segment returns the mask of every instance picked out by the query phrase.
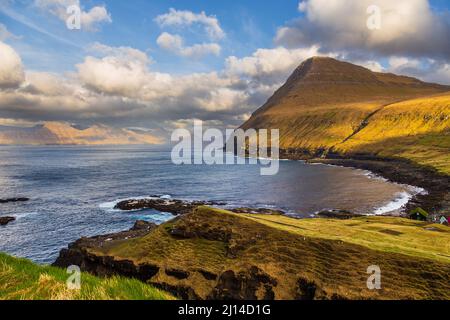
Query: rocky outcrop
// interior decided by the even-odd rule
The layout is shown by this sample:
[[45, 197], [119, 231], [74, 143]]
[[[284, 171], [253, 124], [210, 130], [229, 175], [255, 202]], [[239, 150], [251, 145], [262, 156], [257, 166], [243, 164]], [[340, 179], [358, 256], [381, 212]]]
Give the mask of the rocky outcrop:
[[255, 208], [243, 207], [239, 207], [241, 208], [237, 208], [229, 209], [229, 211], [237, 213], [246, 214], [258, 214], [277, 215], [281, 215], [286, 214], [284, 211], [276, 209], [264, 208]]
[[[54, 266], [65, 267], [72, 265], [76, 265], [85, 270], [98, 275], [109, 275], [126, 270], [129, 270], [125, 273], [131, 273], [130, 263], [126, 261], [116, 261], [112, 258], [107, 257], [101, 258], [89, 253], [89, 250], [95, 248], [102, 248], [110, 243], [114, 241], [127, 240], [144, 236], [157, 227], [155, 224], [144, 221], [137, 221], [130, 230], [111, 234], [97, 236], [88, 238], [84, 237], [69, 245], [67, 249], [62, 249], [57, 259], [53, 264]], [[152, 270], [152, 266], [142, 266], [141, 270], [136, 271], [135, 274], [140, 274], [144, 270]], [[107, 271], [109, 270], [118, 270], [116, 271]], [[142, 278], [140, 275], [138, 278]]]
[[248, 270], [237, 272], [230, 270], [223, 272], [219, 278], [218, 283], [211, 294], [208, 298], [214, 300], [222, 299], [227, 300], [273, 300], [275, 297], [273, 288], [277, 286], [277, 280], [273, 278], [262, 270], [255, 266], [251, 266]]
[[118, 203], [115, 207], [115, 209], [125, 210], [125, 211], [145, 209], [153, 209], [158, 211], [171, 213], [175, 215], [179, 215], [184, 214], [190, 212], [195, 208], [199, 206], [205, 206], [224, 205], [224, 203], [209, 201], [186, 201], [174, 199], [167, 199], [155, 198], [151, 198], [143, 199], [131, 199], [122, 201]]
[[11, 222], [16, 220], [16, 218], [15, 217], [11, 217], [8, 216], [4, 217], [0, 217], [0, 225], [3, 226], [4, 226]]
[[8, 203], [21, 202], [25, 202], [30, 200], [29, 198], [21, 197], [19, 198], [14, 198], [0, 199], [0, 203]]
[[317, 217], [322, 218], [341, 219], [345, 220], [347, 219], [351, 219], [357, 217], [361, 217], [362, 215], [357, 214], [344, 210], [323, 210], [325, 211], [318, 212], [316, 215]]

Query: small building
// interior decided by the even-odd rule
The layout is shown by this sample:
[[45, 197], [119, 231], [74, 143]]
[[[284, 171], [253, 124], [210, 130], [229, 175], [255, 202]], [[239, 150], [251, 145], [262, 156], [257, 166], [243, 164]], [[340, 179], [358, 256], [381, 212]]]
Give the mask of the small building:
[[429, 214], [423, 209], [419, 207], [413, 210], [409, 213], [409, 218], [413, 220], [422, 221], [427, 221], [428, 219]]
[[447, 225], [447, 227], [450, 223], [450, 216], [440, 216], [439, 223], [442, 225]]

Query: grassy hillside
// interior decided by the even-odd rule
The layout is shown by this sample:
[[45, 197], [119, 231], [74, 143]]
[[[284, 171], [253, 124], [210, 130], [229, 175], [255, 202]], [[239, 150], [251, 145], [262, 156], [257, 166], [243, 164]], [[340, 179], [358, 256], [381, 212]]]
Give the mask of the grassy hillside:
[[406, 158], [423, 165], [431, 166], [442, 172], [450, 174], [450, 93], [406, 101], [386, 106], [369, 118], [365, 127], [352, 136], [346, 141], [335, 146], [335, 150], [342, 153], [369, 153], [384, 157], [399, 157]]
[[101, 279], [85, 273], [81, 275], [81, 290], [69, 290], [66, 285], [66, 281], [69, 275], [62, 269], [45, 266], [38, 266], [27, 260], [16, 258], [0, 253], [0, 300], [144, 300], [161, 300], [174, 299], [171, 295], [136, 280], [115, 277], [107, 279]]
[[303, 62], [287, 81], [242, 127], [246, 129], [280, 129], [280, 148], [285, 149], [306, 149], [313, 153], [318, 150], [334, 150], [344, 153], [362, 153], [401, 157], [432, 166], [448, 174], [450, 169], [448, 158], [449, 151], [448, 142], [449, 120], [450, 108], [448, 103], [450, 95], [434, 96], [450, 91], [450, 87], [426, 83], [413, 78], [373, 72], [365, 68], [328, 58], [319, 58], [315, 57]]
[[[190, 292], [201, 298], [259, 298], [294, 299], [311, 298], [309, 288], [314, 288], [314, 299], [450, 299], [450, 228], [394, 218], [372, 217], [342, 221], [318, 219], [298, 220], [283, 216], [257, 215], [242, 215], [201, 206], [193, 212], [161, 226], [144, 237], [130, 240], [111, 242], [99, 248], [89, 248], [88, 251], [98, 256], [113, 256], [116, 261], [129, 260], [135, 265], [155, 265], [159, 271], [149, 281], [179, 293]], [[372, 265], [379, 265], [382, 271], [382, 290], [372, 291], [366, 288], [367, 268]]]
[[332, 240], [338, 240], [363, 246], [367, 248], [389, 253], [400, 253], [414, 257], [431, 259], [450, 264], [450, 228], [440, 225], [428, 225], [421, 222], [401, 218], [376, 216], [359, 218], [348, 220], [322, 219], [304, 219], [300, 220], [282, 216], [260, 215], [246, 215], [246, 217], [269, 226], [282, 230], [304, 236], [311, 237], [315, 237]]

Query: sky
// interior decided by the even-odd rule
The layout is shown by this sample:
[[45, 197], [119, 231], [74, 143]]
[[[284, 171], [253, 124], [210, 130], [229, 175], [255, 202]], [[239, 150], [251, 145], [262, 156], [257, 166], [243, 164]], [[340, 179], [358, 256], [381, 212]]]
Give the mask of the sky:
[[312, 56], [328, 56], [362, 65], [375, 71], [390, 72], [418, 77], [422, 80], [450, 84], [450, 2], [441, 0], [277, 0], [212, 1], [208, 0], [129, 0], [0, 0], [0, 125], [30, 125], [47, 121], [59, 121], [87, 125], [98, 123], [118, 127], [143, 128], [164, 136], [175, 128], [187, 126], [195, 119], [204, 120], [208, 125], [221, 128], [238, 126], [268, 99], [302, 61]]

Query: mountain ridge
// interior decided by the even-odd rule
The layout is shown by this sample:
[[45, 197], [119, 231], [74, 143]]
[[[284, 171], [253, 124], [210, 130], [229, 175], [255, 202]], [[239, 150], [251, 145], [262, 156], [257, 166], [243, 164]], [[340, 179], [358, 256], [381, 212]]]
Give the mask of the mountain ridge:
[[157, 137], [145, 132], [137, 132], [136, 130], [112, 128], [102, 124], [97, 124], [87, 127], [83, 127], [63, 122], [44, 122], [44, 123], [29, 127], [0, 126], [0, 144], [7, 145], [107, 145], [111, 145], [115, 144], [119, 145], [130, 144], [159, 144], [163, 141]]

